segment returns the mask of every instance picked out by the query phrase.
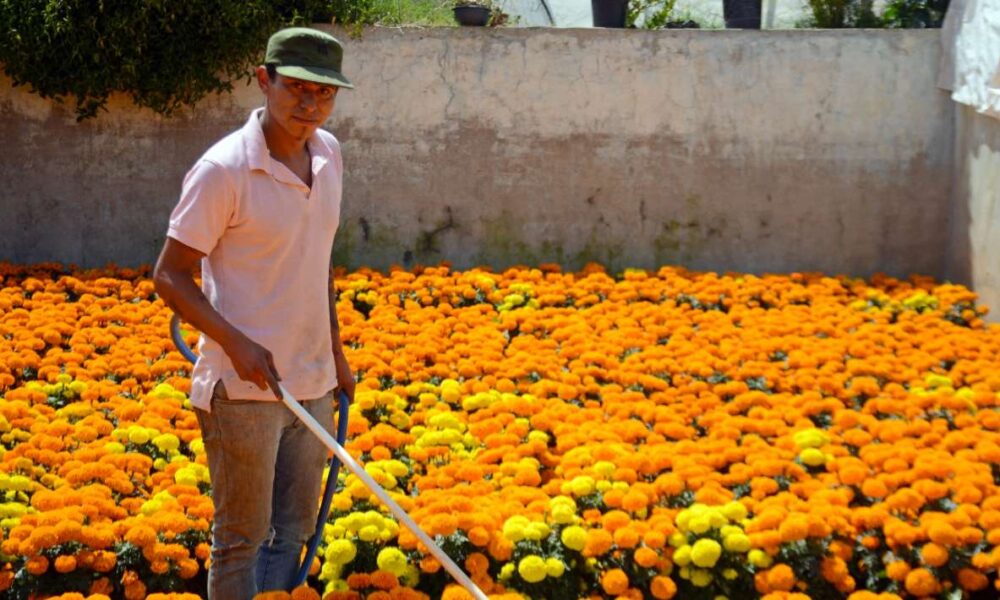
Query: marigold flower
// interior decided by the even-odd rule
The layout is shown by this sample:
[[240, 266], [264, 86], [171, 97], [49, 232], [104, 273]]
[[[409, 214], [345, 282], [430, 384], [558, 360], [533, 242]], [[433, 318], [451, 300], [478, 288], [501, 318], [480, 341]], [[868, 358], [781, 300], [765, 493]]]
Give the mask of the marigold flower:
[[570, 526], [563, 529], [560, 535], [561, 542], [569, 549], [577, 551], [583, 551], [588, 539], [587, 533], [582, 527], [576, 526]]
[[650, 591], [654, 598], [661, 600], [668, 600], [674, 597], [677, 591], [676, 585], [671, 578], [657, 574], [651, 581], [650, 586]]
[[69, 573], [75, 570], [77, 566], [77, 560], [74, 556], [62, 555], [55, 559], [54, 564], [55, 570], [59, 573]]
[[771, 589], [781, 591], [790, 591], [795, 584], [796, 579], [791, 567], [783, 563], [779, 563], [770, 568], [767, 572], [767, 583]]
[[517, 572], [527, 583], [536, 583], [542, 581], [547, 575], [547, 569], [545, 561], [542, 557], [535, 555], [528, 555], [520, 560], [517, 566]]
[[939, 582], [929, 570], [922, 568], [918, 568], [909, 572], [905, 579], [905, 589], [911, 594], [918, 596], [930, 596], [935, 595], [940, 592], [941, 587]]
[[925, 564], [931, 567], [940, 567], [946, 564], [950, 557], [947, 549], [935, 543], [931, 542], [926, 544], [922, 547], [920, 552], [921, 558]]
[[618, 595], [625, 593], [629, 586], [629, 582], [626, 574], [620, 569], [610, 569], [602, 574], [600, 579], [602, 588], [607, 594]]
[[408, 562], [405, 555], [399, 549], [392, 547], [386, 547], [381, 550], [377, 557], [377, 562], [379, 569], [386, 571], [398, 577], [402, 576], [408, 566]]

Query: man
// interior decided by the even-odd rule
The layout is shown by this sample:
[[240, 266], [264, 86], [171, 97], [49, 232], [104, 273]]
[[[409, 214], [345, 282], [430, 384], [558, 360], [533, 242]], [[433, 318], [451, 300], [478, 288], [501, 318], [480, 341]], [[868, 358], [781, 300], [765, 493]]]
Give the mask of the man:
[[[332, 113], [338, 89], [354, 87], [341, 73], [342, 47], [334, 37], [305, 27], [279, 30], [268, 42], [264, 66], [257, 67], [256, 77], [266, 105], [254, 111], [245, 125], [210, 148], [186, 175], [179, 203], [171, 215], [167, 239], [153, 274], [157, 292], [172, 309], [201, 331], [200, 357], [192, 372], [191, 400], [202, 430], [212, 479], [215, 514], [208, 591], [210, 600], [249, 600], [258, 592], [291, 588], [304, 544], [314, 529], [326, 448], [280, 401], [279, 380], [327, 430], [333, 431], [334, 388], [340, 388], [353, 398], [355, 382], [341, 345], [329, 264], [340, 208], [343, 166], [338, 140], [320, 127]], [[191, 271], [201, 261], [203, 289], [196, 286]]]

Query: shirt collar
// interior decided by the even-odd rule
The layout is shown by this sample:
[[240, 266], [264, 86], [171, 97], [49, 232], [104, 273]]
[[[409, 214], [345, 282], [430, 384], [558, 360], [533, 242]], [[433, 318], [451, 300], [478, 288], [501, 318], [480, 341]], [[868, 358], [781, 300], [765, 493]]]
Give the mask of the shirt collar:
[[[262, 128], [262, 119], [264, 107], [253, 110], [242, 131], [249, 166], [250, 170], [262, 170], [273, 176], [275, 175], [272, 168], [273, 161], [266, 143]], [[330, 161], [333, 153], [331, 148], [318, 132], [314, 132], [312, 136], [306, 141], [312, 160], [312, 169], [315, 174]]]

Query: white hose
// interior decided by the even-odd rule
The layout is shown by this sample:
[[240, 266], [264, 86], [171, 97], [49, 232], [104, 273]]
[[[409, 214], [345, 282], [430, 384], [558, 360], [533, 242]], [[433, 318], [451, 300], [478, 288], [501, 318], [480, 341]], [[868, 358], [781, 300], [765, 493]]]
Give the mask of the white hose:
[[419, 526], [388, 494], [341, 445], [337, 443], [336, 439], [317, 422], [296, 400], [283, 386], [279, 384], [283, 402], [340, 460], [352, 473], [356, 476], [388, 507], [395, 517], [409, 529], [419, 539], [450, 574], [477, 600], [489, 600], [481, 590], [468, 576]]

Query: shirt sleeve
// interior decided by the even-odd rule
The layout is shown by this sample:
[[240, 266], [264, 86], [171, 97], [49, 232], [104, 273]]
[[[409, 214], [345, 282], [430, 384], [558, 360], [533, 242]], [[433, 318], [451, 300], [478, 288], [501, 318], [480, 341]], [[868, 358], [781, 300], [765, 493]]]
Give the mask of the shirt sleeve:
[[235, 208], [235, 190], [224, 168], [208, 160], [202, 159], [195, 164], [185, 177], [180, 198], [170, 217], [167, 235], [188, 246], [206, 255], [211, 253], [231, 221]]

